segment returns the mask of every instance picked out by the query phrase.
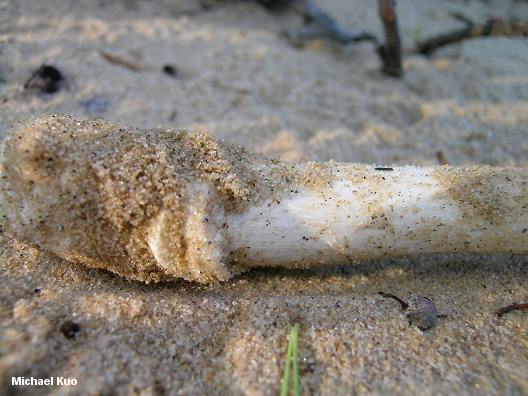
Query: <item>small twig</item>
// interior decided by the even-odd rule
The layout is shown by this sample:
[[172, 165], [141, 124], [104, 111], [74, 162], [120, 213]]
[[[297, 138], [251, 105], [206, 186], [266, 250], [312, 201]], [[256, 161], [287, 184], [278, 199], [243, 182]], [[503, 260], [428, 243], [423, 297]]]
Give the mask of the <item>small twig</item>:
[[479, 37], [500, 36], [508, 36], [512, 37], [519, 36], [528, 36], [528, 21], [506, 21], [499, 19], [489, 19], [486, 23], [478, 25], [470, 25], [468, 20], [468, 26], [462, 29], [451, 31], [429, 39], [417, 44], [415, 52], [425, 55], [430, 55], [438, 49], [442, 47], [456, 43], [465, 40]]
[[136, 72], [148, 70], [149, 68], [146, 66], [138, 64], [118, 56], [99, 49], [99, 52], [102, 57], [111, 63], [117, 65], [122, 66]]
[[500, 317], [503, 315], [515, 310], [519, 310], [528, 309], [528, 303], [523, 303], [519, 304], [513, 304], [503, 307], [499, 309], [495, 312], [498, 317]]
[[343, 45], [363, 41], [369, 41], [377, 43], [377, 38], [373, 35], [367, 32], [361, 31], [354, 31], [343, 27], [330, 15], [320, 8], [310, 0], [296, 0], [294, 3], [299, 13], [304, 17], [305, 25], [299, 32], [287, 32], [289, 39], [295, 42], [301, 42], [306, 40], [321, 39], [331, 40]]
[[399, 297], [395, 295], [390, 293], [386, 293], [382, 291], [381, 290], [378, 294], [385, 298], [391, 298], [397, 301], [401, 304], [402, 308], [402, 310], [407, 310], [405, 309], [409, 308], [409, 304], [405, 301]]
[[463, 14], [459, 12], [451, 12], [450, 15], [455, 19], [463, 23], [467, 26], [470, 27], [470, 26], [474, 26], [474, 22], [470, 18]]
[[436, 152], [436, 158], [437, 160], [440, 165], [447, 165], [448, 163], [448, 162], [445, 157], [443, 151], [440, 150]]
[[259, 4], [268, 9], [272, 11], [281, 11], [284, 9], [289, 8], [292, 4], [293, 0], [256, 0]]
[[403, 73], [401, 54], [400, 34], [398, 30], [398, 21], [396, 17], [395, 2], [394, 0], [378, 0], [378, 11], [383, 24], [383, 29], [385, 32], [385, 44], [379, 45], [378, 48], [378, 53], [381, 59], [382, 63], [381, 71], [388, 76], [397, 77], [401, 77]]

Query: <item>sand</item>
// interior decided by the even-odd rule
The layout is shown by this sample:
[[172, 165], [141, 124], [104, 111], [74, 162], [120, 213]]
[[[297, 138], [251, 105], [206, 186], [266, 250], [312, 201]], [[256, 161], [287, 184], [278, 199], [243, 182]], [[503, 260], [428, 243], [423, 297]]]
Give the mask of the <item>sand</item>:
[[[2, 231], [0, 249], [0, 392], [72, 394], [206, 394], [275, 395], [278, 391], [289, 329], [294, 322], [300, 323], [301, 383], [303, 394], [526, 394], [528, 390], [528, 330], [525, 312], [513, 312], [499, 319], [492, 312], [505, 304], [528, 300], [527, 258], [508, 255], [468, 256], [458, 255], [392, 259], [322, 270], [256, 270], [219, 285], [205, 286], [180, 281], [151, 285], [128, 281], [102, 270], [87, 269], [26, 246]], [[391, 164], [434, 165], [444, 159], [454, 165], [528, 166], [528, 51], [526, 39], [494, 38], [469, 41], [440, 51], [434, 57], [406, 56], [404, 80], [387, 79], [379, 73], [378, 59], [369, 43], [342, 48], [316, 44], [300, 50], [289, 45], [278, 33], [301, 24], [296, 15], [273, 15], [251, 3], [219, 4], [204, 12], [196, 1], [35, 1], [0, 2], [0, 136], [21, 120], [50, 112], [87, 115], [138, 127], [206, 129], [219, 138], [283, 160], [328, 160]], [[457, 10], [478, 20], [493, 16], [528, 18], [528, 4], [518, 1], [408, 1], [398, 4], [404, 47], [412, 46], [412, 40], [462, 25], [448, 14]], [[380, 289], [403, 297], [421, 293], [435, 301], [440, 312], [449, 314], [425, 333], [409, 324], [398, 303], [378, 296]], [[362, 2], [341, 0], [320, 2], [350, 28], [365, 28], [382, 36], [375, 8]], [[53, 95], [39, 95], [21, 88], [33, 70], [45, 61], [58, 66], [68, 76], [68, 87]], [[6, 386], [12, 376], [64, 376], [78, 379], [77, 386], [27, 389]], [[106, 61], [98, 49], [132, 60], [148, 69], [137, 73]], [[70, 319], [81, 326], [74, 339], [65, 339], [59, 327]], [[176, 79], [160, 71], [165, 63], [177, 66]]]

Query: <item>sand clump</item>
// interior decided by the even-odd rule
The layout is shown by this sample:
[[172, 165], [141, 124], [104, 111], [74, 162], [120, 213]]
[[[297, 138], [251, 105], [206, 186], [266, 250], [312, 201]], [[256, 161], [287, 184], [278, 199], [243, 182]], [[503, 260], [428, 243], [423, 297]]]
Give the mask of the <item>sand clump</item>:
[[[154, 130], [143, 131], [90, 120], [78, 121], [66, 116], [51, 116], [21, 129], [6, 142], [4, 197], [8, 222], [17, 237], [34, 243], [39, 248], [51, 246], [53, 251], [66, 259], [96, 267], [107, 268], [130, 279], [156, 281], [183, 278], [205, 282], [230, 277], [229, 270], [223, 266], [222, 236], [215, 235], [223, 229], [219, 224], [212, 237], [219, 246], [218, 258], [202, 271], [198, 268], [214, 257], [215, 252], [202, 252], [207, 246], [206, 233], [194, 236], [189, 234], [200, 233], [199, 226], [185, 228], [193, 220], [186, 217], [196, 217], [202, 222], [216, 219], [208, 207], [221, 200], [226, 203], [219, 210], [234, 209], [248, 199], [248, 182], [246, 173], [233, 171], [233, 153], [220, 147], [216, 141], [207, 134], [188, 135], [183, 132]], [[147, 245], [150, 225], [159, 216], [167, 216], [166, 220], [157, 221], [155, 225], [168, 242], [166, 253], [171, 255], [172, 268], [160, 268]], [[200, 193], [193, 190], [193, 184], [209, 181], [213, 186], [205, 192], [207, 199], [200, 205]]]
[[182, 278], [206, 283], [229, 278], [244, 269], [228, 258], [229, 250], [226, 232], [226, 212], [241, 212], [249, 206], [280, 195], [290, 186], [315, 188], [317, 183], [326, 185], [324, 174], [330, 166], [321, 164], [308, 164], [306, 171], [300, 171], [301, 165], [282, 163], [247, 153], [242, 149], [220, 143], [208, 134], [166, 130], [143, 130], [110, 124], [102, 121], [52, 115], [19, 128], [5, 142], [3, 189], [7, 229], [17, 237], [39, 248], [51, 251], [68, 260], [110, 270], [131, 279], [152, 282]]

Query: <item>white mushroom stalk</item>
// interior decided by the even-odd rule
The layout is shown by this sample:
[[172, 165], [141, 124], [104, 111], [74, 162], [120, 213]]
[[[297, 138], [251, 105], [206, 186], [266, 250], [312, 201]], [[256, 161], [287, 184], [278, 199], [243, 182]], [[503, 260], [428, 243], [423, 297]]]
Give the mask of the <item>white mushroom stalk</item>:
[[168, 130], [143, 130], [114, 125], [98, 120], [74, 120], [67, 116], [51, 116], [17, 128], [5, 141], [2, 192], [6, 226], [15, 237], [74, 262], [107, 269], [129, 278], [148, 282], [180, 278], [202, 282], [225, 280], [236, 274], [258, 266], [305, 267], [351, 263], [356, 260], [388, 256], [439, 253], [528, 253], [528, 170], [520, 168], [386, 167], [340, 163], [288, 163], [272, 160], [217, 141], [207, 134]]

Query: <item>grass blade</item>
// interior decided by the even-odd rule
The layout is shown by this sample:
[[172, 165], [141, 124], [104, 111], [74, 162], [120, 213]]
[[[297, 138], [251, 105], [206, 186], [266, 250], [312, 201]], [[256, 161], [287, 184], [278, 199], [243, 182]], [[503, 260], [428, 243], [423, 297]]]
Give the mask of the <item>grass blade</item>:
[[294, 396], [300, 396], [300, 387], [298, 367], [298, 354], [297, 350], [298, 332], [299, 326], [297, 323], [292, 326], [285, 362], [284, 371], [281, 387], [280, 396], [287, 396], [289, 388], [290, 380], [290, 366], [294, 367], [293, 368], [293, 387]]
[[300, 396], [300, 382], [299, 378], [298, 357], [298, 346], [297, 348], [298, 340], [298, 335], [299, 325], [297, 322], [293, 327], [291, 332], [292, 346], [292, 359], [294, 388], [293, 389], [295, 396]]

